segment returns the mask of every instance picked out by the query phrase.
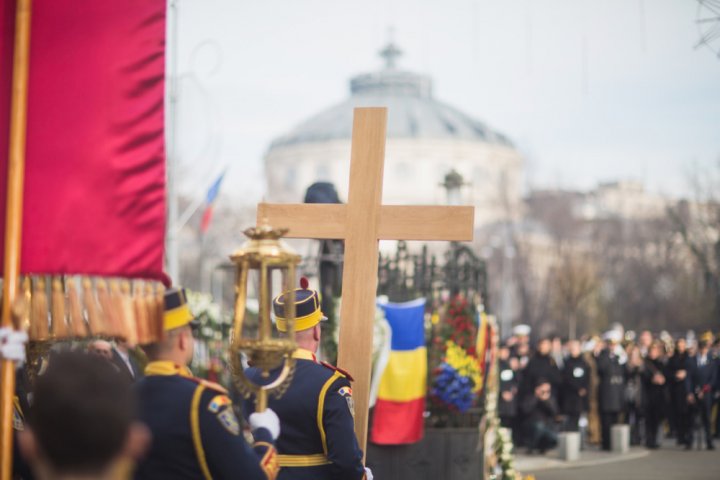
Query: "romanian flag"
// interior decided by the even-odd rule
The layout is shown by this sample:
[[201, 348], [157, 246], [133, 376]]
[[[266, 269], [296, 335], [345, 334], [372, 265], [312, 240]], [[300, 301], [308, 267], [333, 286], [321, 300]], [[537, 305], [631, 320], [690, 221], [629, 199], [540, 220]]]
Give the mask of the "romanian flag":
[[370, 440], [375, 444], [392, 445], [416, 443], [423, 438], [423, 415], [425, 407], [427, 372], [427, 353], [425, 345], [424, 328], [425, 299], [421, 298], [410, 302], [396, 304], [392, 303], [381, 304], [392, 331], [390, 356], [381, 378], [374, 414]]
[[223, 171], [211, 186], [206, 195], [205, 208], [202, 218], [200, 227], [202, 234], [206, 233], [209, 227], [212, 217], [214, 203], [219, 193], [220, 187], [225, 174]]

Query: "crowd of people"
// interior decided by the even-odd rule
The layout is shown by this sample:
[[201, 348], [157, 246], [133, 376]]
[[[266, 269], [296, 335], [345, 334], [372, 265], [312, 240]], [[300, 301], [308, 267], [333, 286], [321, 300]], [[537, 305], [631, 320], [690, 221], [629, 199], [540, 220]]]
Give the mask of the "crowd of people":
[[630, 445], [644, 445], [651, 450], [659, 448], [661, 438], [673, 438], [686, 449], [704, 445], [709, 451], [714, 449], [714, 439], [720, 438], [720, 341], [708, 331], [696, 339], [693, 333], [673, 338], [667, 331], [656, 335], [646, 330], [637, 335], [618, 326], [602, 335], [566, 341], [557, 336], [542, 337], [532, 347], [530, 343], [530, 327], [519, 324], [499, 349], [499, 387], [498, 412], [503, 426], [512, 430], [515, 444], [526, 448], [528, 452], [544, 452], [555, 447], [559, 431], [581, 431], [585, 443], [600, 445], [603, 450], [611, 450], [611, 425], [622, 423], [630, 425]]

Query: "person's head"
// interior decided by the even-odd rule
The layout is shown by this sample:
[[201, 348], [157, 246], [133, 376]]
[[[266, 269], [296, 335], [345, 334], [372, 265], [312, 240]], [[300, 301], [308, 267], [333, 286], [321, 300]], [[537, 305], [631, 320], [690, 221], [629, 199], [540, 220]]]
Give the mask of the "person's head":
[[122, 462], [138, 459], [149, 444], [149, 432], [145, 426], [135, 421], [135, 401], [130, 382], [124, 377], [108, 362], [98, 362], [91, 356], [78, 352], [61, 352], [54, 357], [46, 372], [37, 379], [32, 407], [28, 413], [26, 429], [19, 434], [19, 448], [39, 479], [54, 479], [66, 477], [81, 478], [105, 478]]
[[698, 349], [699, 353], [705, 354], [709, 351], [710, 343], [709, 341], [703, 339], [698, 342]]
[[580, 356], [582, 352], [580, 342], [577, 340], [569, 340], [567, 343], [567, 347], [569, 355], [573, 358], [576, 358]]
[[551, 392], [551, 386], [548, 380], [544, 378], [539, 378], [535, 385], [535, 392], [537, 396], [549, 396]]
[[653, 340], [653, 336], [651, 332], [648, 330], [643, 330], [640, 335], [638, 341], [639, 346], [642, 348], [648, 348], [651, 344]]
[[188, 307], [184, 289], [171, 288], [166, 291], [164, 297], [164, 315], [163, 320], [164, 336], [163, 340], [142, 347], [150, 361], [166, 360], [180, 365], [186, 365], [192, 360], [194, 351], [194, 339], [193, 334], [194, 318]]
[[94, 340], [88, 344], [88, 352], [94, 355], [99, 356], [108, 360], [112, 360], [112, 345], [108, 342], [104, 340]]
[[675, 345], [675, 349], [678, 354], [684, 354], [687, 350], [687, 342], [685, 338], [681, 337], [676, 341]]
[[552, 346], [552, 342], [551, 342], [550, 338], [544, 337], [539, 340], [537, 344], [537, 351], [539, 355], [545, 356], [549, 354], [551, 350]]
[[509, 359], [510, 355], [510, 350], [509, 346], [505, 344], [501, 344], [501, 345], [498, 351], [498, 356], [500, 360], [506, 361]]
[[663, 353], [663, 349], [662, 344], [658, 341], [656, 341], [651, 344], [648, 350], [648, 358], [652, 359], [653, 360], [657, 359], [661, 357]]
[[286, 334], [288, 330], [286, 307], [292, 301], [295, 307], [295, 340], [299, 348], [316, 352], [320, 344], [321, 336], [321, 329], [320, 322], [327, 319], [321, 310], [321, 301], [319, 293], [315, 290], [309, 289], [307, 281], [304, 277], [301, 281], [301, 288], [279, 294], [273, 300], [273, 310], [276, 326], [279, 332]]

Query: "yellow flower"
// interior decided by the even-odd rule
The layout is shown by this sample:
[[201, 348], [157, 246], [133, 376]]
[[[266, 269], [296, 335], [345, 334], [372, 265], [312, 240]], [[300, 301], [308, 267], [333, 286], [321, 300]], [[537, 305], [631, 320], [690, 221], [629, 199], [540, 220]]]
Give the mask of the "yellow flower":
[[482, 375], [477, 360], [473, 357], [469, 355], [459, 346], [454, 342], [449, 339], [446, 343], [446, 351], [445, 362], [455, 369], [461, 375], [470, 378], [474, 384], [474, 390], [478, 391], [482, 384]]

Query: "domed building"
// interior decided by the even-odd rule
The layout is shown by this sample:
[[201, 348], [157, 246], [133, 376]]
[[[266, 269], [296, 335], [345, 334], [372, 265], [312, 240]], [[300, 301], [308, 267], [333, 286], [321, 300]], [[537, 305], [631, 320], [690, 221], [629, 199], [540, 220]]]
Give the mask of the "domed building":
[[[265, 158], [267, 185], [267, 202], [301, 202], [307, 187], [318, 181], [332, 182], [336, 187], [341, 199], [347, 200], [353, 115], [354, 107], [384, 106], [388, 108], [387, 138], [383, 190], [383, 204], [439, 204], [452, 203], [475, 204], [477, 227], [518, 215], [521, 203], [522, 158], [509, 139], [498, 131], [434, 97], [432, 79], [427, 76], [399, 69], [396, 63], [401, 52], [391, 43], [380, 53], [385, 62], [383, 70], [354, 77], [350, 82], [350, 96], [344, 101], [319, 113], [273, 141]], [[462, 176], [460, 198], [450, 198], [448, 184], [458, 181], [457, 172]]]

